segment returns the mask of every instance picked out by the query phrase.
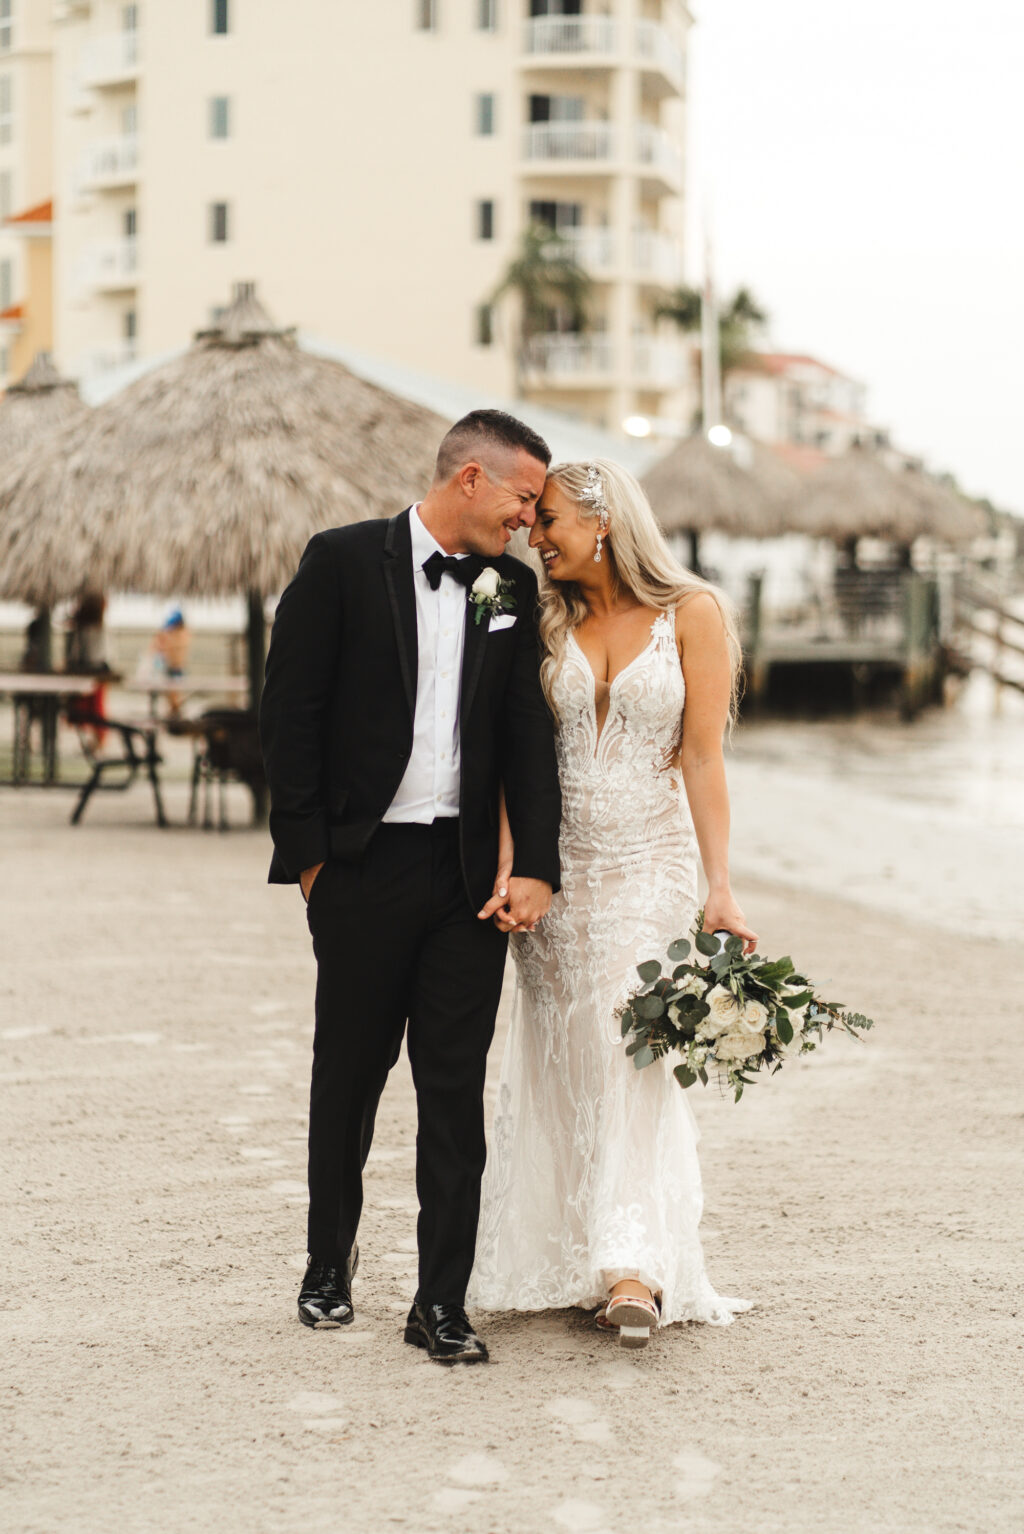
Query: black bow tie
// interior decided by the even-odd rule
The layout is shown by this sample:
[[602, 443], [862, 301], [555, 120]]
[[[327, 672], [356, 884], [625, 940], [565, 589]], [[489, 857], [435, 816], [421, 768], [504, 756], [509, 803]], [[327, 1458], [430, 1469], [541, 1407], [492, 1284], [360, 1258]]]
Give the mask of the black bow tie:
[[421, 566], [433, 591], [437, 591], [443, 574], [447, 572], [463, 585], [468, 585], [473, 575], [473, 561], [471, 557], [458, 557], [454, 555], [443, 555], [435, 550]]

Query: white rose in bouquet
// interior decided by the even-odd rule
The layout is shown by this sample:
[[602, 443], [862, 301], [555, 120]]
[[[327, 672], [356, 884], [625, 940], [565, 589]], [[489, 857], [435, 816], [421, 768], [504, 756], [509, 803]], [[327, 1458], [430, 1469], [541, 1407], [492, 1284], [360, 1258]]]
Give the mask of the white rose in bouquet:
[[[729, 989], [722, 985], [716, 985], [708, 994], [706, 998], [710, 1013], [702, 1030], [702, 1036], [709, 1037], [719, 1033], [727, 1032], [737, 1027], [741, 1018], [741, 1007], [737, 999]], [[714, 1023], [713, 1032], [707, 1027]]]
[[675, 988], [684, 994], [703, 997], [706, 982], [700, 975], [689, 975]]
[[471, 590], [472, 595], [487, 598], [493, 598], [497, 596], [500, 578], [496, 569], [492, 567], [487, 567], [482, 570], [473, 583]]
[[769, 1017], [767, 1010], [763, 1004], [750, 998], [744, 1005], [740, 1022], [741, 1029], [749, 1033], [763, 1038], [768, 1025]]
[[742, 1062], [760, 1054], [764, 1046], [764, 1041], [761, 1035], [736, 1029], [721, 1035], [714, 1040], [714, 1052], [717, 1059], [724, 1064]]

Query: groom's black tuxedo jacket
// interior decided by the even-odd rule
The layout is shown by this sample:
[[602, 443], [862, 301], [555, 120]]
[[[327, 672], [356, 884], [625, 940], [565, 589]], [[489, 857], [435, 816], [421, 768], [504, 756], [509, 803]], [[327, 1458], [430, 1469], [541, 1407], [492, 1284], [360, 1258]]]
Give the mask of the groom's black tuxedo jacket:
[[[408, 509], [390, 521], [369, 521], [317, 534], [307, 546], [296, 575], [281, 597], [272, 632], [260, 718], [261, 739], [271, 798], [270, 828], [275, 847], [269, 881], [294, 883], [302, 870], [328, 859], [356, 860], [365, 850], [398, 789], [411, 754], [417, 682], [417, 624]], [[493, 632], [467, 611], [460, 702], [461, 785], [460, 820], [462, 866], [469, 899], [476, 910], [490, 897], [496, 870], [499, 784], [503, 782], [515, 847], [514, 874], [559, 884], [558, 845], [561, 806], [551, 718], [539, 683], [536, 577], [523, 562], [504, 555], [477, 563], [492, 566], [514, 586], [516, 623]]]

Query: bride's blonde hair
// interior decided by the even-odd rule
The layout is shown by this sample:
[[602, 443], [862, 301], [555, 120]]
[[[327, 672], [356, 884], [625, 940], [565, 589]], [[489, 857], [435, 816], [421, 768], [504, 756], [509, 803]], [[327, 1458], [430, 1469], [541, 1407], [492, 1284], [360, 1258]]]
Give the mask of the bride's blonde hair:
[[[616, 588], [629, 590], [645, 607], [668, 612], [702, 592], [708, 593], [717, 604], [724, 626], [730, 662], [730, 722], [735, 720], [740, 689], [742, 652], [733, 604], [722, 590], [683, 567], [673, 556], [642, 487], [626, 469], [608, 459], [558, 464], [549, 470], [549, 478], [576, 506], [581, 521], [595, 521], [595, 540], [604, 515], [610, 542], [606, 547]], [[541, 674], [544, 691], [552, 710], [557, 713], [552, 695], [552, 685], [563, 658], [568, 633], [582, 622], [589, 610], [576, 583], [555, 581], [546, 576], [541, 583], [540, 635], [544, 651]]]

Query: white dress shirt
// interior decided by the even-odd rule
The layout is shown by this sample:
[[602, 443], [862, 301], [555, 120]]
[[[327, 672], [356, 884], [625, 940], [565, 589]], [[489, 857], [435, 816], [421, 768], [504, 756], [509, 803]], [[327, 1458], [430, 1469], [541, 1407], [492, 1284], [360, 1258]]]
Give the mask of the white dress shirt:
[[409, 512], [417, 625], [418, 667], [412, 755], [391, 805], [383, 818], [385, 823], [430, 823], [436, 818], [453, 817], [459, 814], [461, 768], [459, 726], [459, 709], [467, 601], [467, 589], [449, 573], [443, 571], [438, 589], [433, 591], [422, 566], [432, 553], [446, 554], [421, 521], [418, 502]]

